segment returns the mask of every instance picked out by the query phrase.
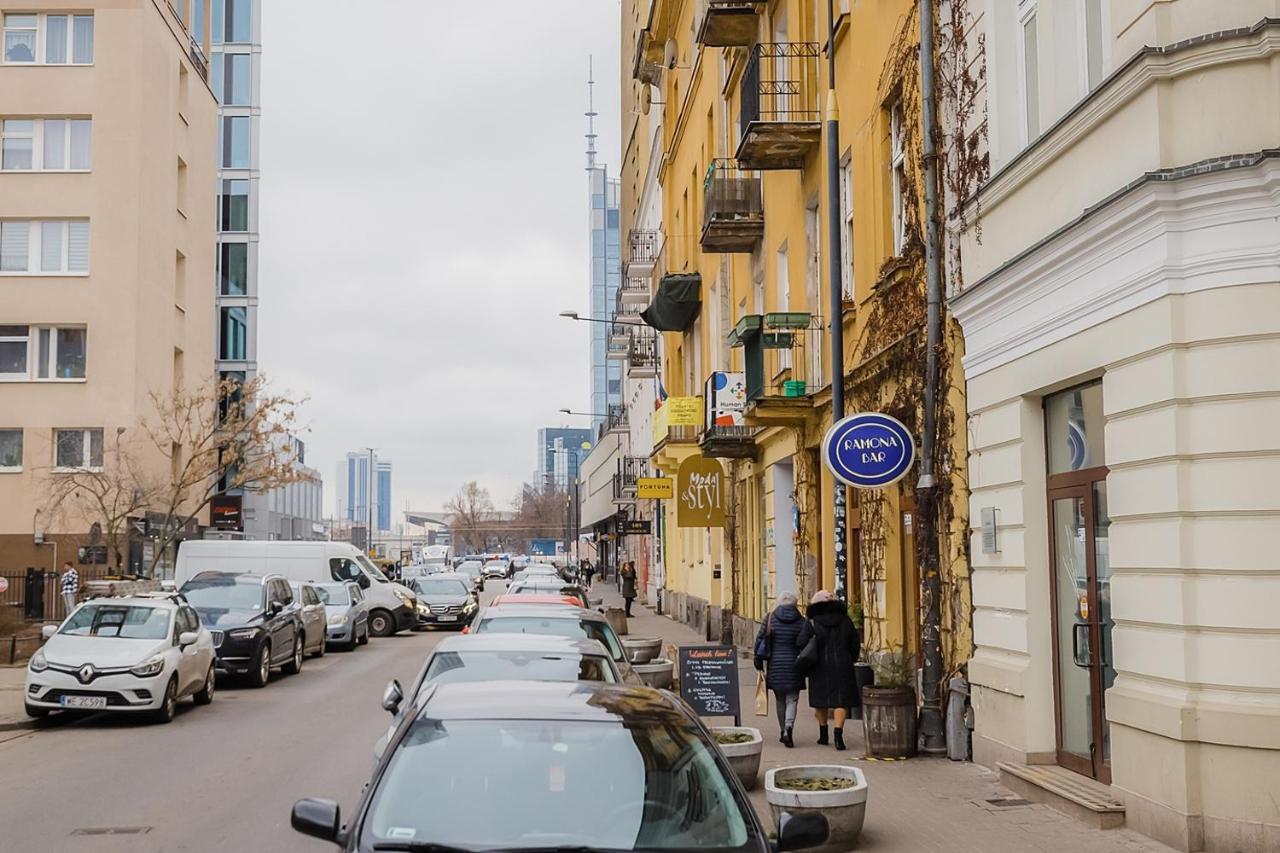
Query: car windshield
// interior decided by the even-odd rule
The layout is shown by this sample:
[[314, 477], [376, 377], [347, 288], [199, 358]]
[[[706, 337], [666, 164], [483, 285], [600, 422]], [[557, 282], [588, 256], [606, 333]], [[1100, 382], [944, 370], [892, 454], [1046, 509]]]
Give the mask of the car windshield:
[[[731, 851], [760, 846], [754, 827], [707, 744], [694, 729], [660, 721], [605, 722], [544, 720], [423, 720], [416, 721], [398, 745], [373, 794], [363, 829], [365, 842], [428, 842], [471, 849], [578, 846], [609, 850], [670, 850]], [[458, 816], [474, 813], [477, 795], [502, 807], [487, 810], [482, 821], [460, 820]]]
[[346, 605], [350, 604], [350, 597], [349, 592], [345, 585], [341, 584], [320, 584], [315, 587], [317, 593], [324, 604], [329, 605]]
[[380, 582], [388, 582], [388, 579], [383, 572], [366, 557], [362, 554], [358, 554], [355, 558], [364, 569], [376, 580]]
[[459, 564], [457, 570], [461, 572], [471, 572], [482, 569], [483, 565], [478, 561], [467, 560]]
[[485, 651], [469, 650], [438, 652], [431, 657], [424, 683], [443, 683], [503, 680], [583, 681], [616, 683], [612, 668], [603, 656], [565, 652]]
[[514, 616], [494, 616], [481, 620], [475, 629], [476, 633], [485, 632], [520, 633], [561, 636], [577, 639], [593, 639], [602, 643], [615, 661], [623, 660], [624, 654], [621, 645], [611, 627], [602, 621], [536, 616]]
[[508, 591], [509, 595], [561, 595], [576, 599], [585, 606], [587, 602], [584, 594], [570, 586], [566, 586], [554, 584], [546, 584], [527, 583], [513, 586]]
[[192, 606], [198, 609], [257, 611], [261, 609], [262, 601], [262, 585], [259, 579], [240, 576], [198, 576], [183, 585], [181, 592]]
[[420, 578], [415, 583], [415, 590], [422, 595], [456, 595], [461, 596], [469, 594], [466, 586], [461, 580], [440, 578]]
[[156, 640], [168, 638], [169, 618], [169, 609], [152, 607], [88, 604], [78, 609], [63, 625], [58, 633], [66, 635]]

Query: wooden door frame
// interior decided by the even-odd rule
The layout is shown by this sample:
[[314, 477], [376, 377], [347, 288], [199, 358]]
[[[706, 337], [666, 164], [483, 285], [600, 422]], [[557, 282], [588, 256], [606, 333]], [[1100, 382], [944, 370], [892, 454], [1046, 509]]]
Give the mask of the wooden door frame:
[[[1106, 725], [1103, 669], [1102, 622], [1096, 618], [1100, 613], [1097, 565], [1095, 484], [1101, 482], [1105, 485], [1109, 470], [1104, 466], [1048, 476], [1046, 492], [1049, 538], [1051, 621], [1055, 723], [1055, 751], [1058, 764], [1109, 785], [1111, 780], [1111, 765], [1102, 754], [1102, 734]], [[1089, 679], [1091, 694], [1091, 756], [1086, 758], [1063, 750], [1061, 666], [1062, 660], [1059, 639], [1059, 618], [1057, 530], [1054, 514], [1054, 505], [1057, 500], [1076, 498], [1082, 500], [1085, 529], [1085, 585], [1090, 617], [1087, 622], [1090, 647]]]

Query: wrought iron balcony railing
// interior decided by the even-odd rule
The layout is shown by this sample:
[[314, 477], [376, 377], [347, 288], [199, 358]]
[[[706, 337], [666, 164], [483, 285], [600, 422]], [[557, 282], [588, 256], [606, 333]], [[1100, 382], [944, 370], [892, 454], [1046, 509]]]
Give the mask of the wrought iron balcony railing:
[[627, 431], [629, 427], [628, 414], [626, 407], [618, 404], [610, 404], [606, 409], [605, 427], [607, 431]]
[[746, 395], [749, 402], [767, 398], [805, 398], [825, 386], [830, 380], [824, 343], [826, 331], [822, 318], [803, 312], [779, 312], [762, 315], [749, 315], [741, 319], [730, 337], [730, 344], [744, 347]]
[[652, 378], [656, 376], [658, 365], [657, 335], [655, 331], [646, 326], [639, 326], [634, 330], [631, 339], [627, 363], [628, 375], [632, 378]]
[[783, 169], [800, 168], [805, 158], [820, 143], [820, 106], [822, 86], [819, 70], [821, 46], [814, 42], [757, 43], [750, 48], [750, 56], [741, 80], [740, 119], [740, 142], [736, 157], [743, 167], [763, 169]]
[[764, 234], [764, 216], [760, 172], [753, 170], [740, 169], [736, 161], [729, 159], [717, 159], [712, 161], [704, 182], [704, 206], [703, 227], [700, 243], [705, 251], [722, 253], [751, 252]]

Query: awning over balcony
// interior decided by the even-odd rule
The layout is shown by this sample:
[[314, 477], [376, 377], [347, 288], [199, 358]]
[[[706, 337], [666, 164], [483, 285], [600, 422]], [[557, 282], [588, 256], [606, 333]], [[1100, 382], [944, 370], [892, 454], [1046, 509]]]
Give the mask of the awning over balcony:
[[659, 285], [657, 294], [647, 309], [640, 314], [646, 324], [660, 331], [681, 332], [686, 331], [698, 316], [701, 305], [701, 274], [671, 274], [664, 276]]

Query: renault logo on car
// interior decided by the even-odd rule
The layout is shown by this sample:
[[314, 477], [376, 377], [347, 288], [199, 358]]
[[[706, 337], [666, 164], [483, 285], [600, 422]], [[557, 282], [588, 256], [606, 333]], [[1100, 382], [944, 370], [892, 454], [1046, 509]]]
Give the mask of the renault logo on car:
[[83, 683], [87, 684], [92, 681], [95, 676], [96, 671], [92, 664], [86, 664], [78, 670], [78, 679]]

